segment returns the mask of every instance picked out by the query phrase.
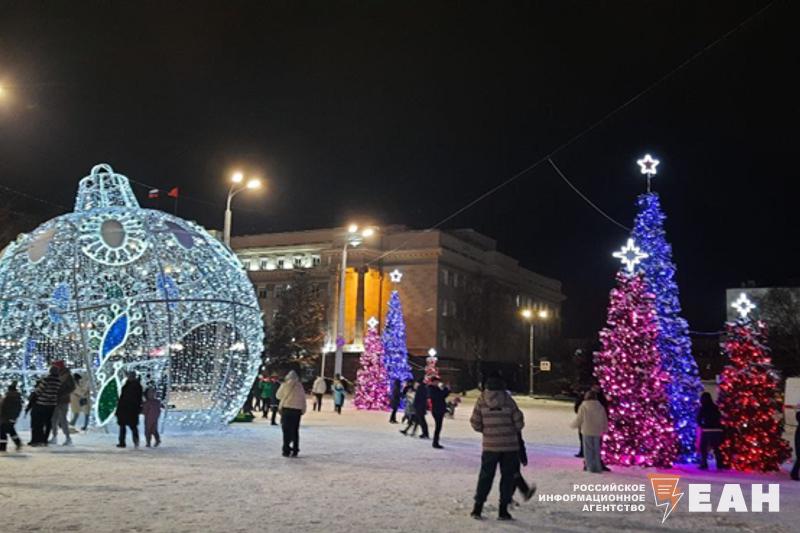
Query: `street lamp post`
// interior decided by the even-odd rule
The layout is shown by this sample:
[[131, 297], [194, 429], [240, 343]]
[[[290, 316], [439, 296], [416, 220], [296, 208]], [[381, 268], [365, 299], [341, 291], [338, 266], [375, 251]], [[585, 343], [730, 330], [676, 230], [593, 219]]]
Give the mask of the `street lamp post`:
[[[373, 236], [375, 231], [374, 228], [368, 227], [360, 231], [357, 224], [349, 225], [342, 251], [342, 255], [340, 269], [338, 309], [337, 318], [336, 346], [334, 370], [334, 374], [342, 374], [344, 338], [345, 294], [345, 279], [347, 260], [348, 247], [356, 247], [360, 245], [364, 239]], [[325, 353], [323, 352], [321, 375], [324, 376], [325, 366]]]
[[261, 181], [257, 178], [251, 178], [243, 185], [244, 175], [240, 172], [235, 172], [231, 177], [231, 184], [228, 191], [224, 221], [223, 237], [223, 241], [226, 246], [230, 247], [230, 239], [232, 218], [231, 203], [232, 199], [239, 193], [246, 189], [257, 189], [261, 187]]
[[535, 319], [546, 320], [548, 317], [548, 312], [545, 310], [540, 310], [536, 313], [531, 309], [526, 308], [521, 311], [521, 315], [529, 324], [529, 396], [533, 397], [534, 393], [535, 354]]

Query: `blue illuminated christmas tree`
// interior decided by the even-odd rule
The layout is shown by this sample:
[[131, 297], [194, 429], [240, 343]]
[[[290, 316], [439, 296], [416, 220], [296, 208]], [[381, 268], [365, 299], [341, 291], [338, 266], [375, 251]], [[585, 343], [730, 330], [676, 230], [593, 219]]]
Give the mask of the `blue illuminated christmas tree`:
[[384, 364], [388, 378], [388, 383], [392, 383], [396, 380], [405, 381], [413, 379], [413, 375], [409, 366], [406, 341], [406, 330], [399, 293], [395, 290], [391, 293], [382, 337], [384, 348]]
[[692, 354], [687, 321], [681, 317], [678, 286], [675, 278], [676, 268], [672, 260], [671, 246], [666, 240], [663, 224], [666, 217], [661, 209], [659, 197], [656, 193], [648, 192], [637, 199], [638, 210], [632, 235], [635, 241], [648, 256], [641, 263], [649, 290], [654, 294], [659, 333], [657, 343], [661, 357], [663, 370], [670, 376], [667, 386], [671, 415], [674, 421], [680, 448], [678, 461], [691, 462], [695, 457], [696, 415], [699, 405], [699, 395], [703, 390], [696, 362]]

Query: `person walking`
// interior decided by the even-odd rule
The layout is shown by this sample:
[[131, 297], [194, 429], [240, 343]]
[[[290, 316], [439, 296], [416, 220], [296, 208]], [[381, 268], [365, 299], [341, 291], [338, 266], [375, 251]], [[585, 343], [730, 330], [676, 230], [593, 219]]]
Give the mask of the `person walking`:
[[341, 415], [342, 408], [345, 400], [346, 392], [346, 388], [344, 383], [340, 375], [336, 374], [334, 378], [332, 390], [334, 395], [334, 402], [335, 412]]
[[135, 371], [128, 372], [126, 383], [122, 387], [117, 407], [116, 414], [119, 426], [119, 441], [116, 447], [121, 448], [126, 448], [126, 428], [130, 428], [132, 436], [132, 440], [135, 448], [139, 448], [139, 433], [138, 428], [139, 416], [142, 410], [142, 399], [143, 393], [142, 388]]
[[17, 389], [17, 382], [13, 381], [8, 387], [6, 394], [0, 400], [0, 452], [6, 452], [9, 437], [14, 443], [18, 452], [22, 446], [21, 441], [16, 431], [15, 426], [16, 421], [22, 410], [22, 400], [20, 394]]
[[414, 410], [416, 423], [421, 429], [420, 439], [429, 439], [429, 435], [427, 422], [425, 416], [427, 412], [429, 395], [427, 386], [421, 378], [417, 384], [414, 402]]
[[327, 385], [324, 377], [321, 375], [314, 380], [312, 387], [312, 393], [314, 394], [315, 400], [313, 405], [312, 410], [317, 411], [321, 411], [322, 405], [323, 396], [327, 391]]
[[58, 402], [58, 394], [61, 383], [58, 368], [52, 365], [49, 369], [48, 374], [39, 381], [35, 390], [31, 396], [31, 440], [28, 444], [34, 447], [48, 445], [48, 438], [52, 428], [52, 423], [53, 413]]
[[[522, 474], [522, 469], [521, 466], [516, 474], [514, 488], [522, 494], [524, 501], [529, 501], [535, 493], [537, 489], [536, 483], [528, 484]], [[528, 459], [526, 447], [524, 440], [522, 436], [522, 432], [518, 432], [519, 452], [519, 461], [522, 466], [528, 466]]]
[[708, 470], [708, 455], [709, 451], [713, 450], [717, 470], [725, 469], [724, 460], [720, 448], [722, 442], [723, 432], [721, 421], [721, 414], [719, 409], [708, 392], [703, 392], [700, 397], [700, 406], [697, 416], [697, 423], [701, 431], [699, 446], [700, 462], [700, 470]]
[[444, 417], [447, 410], [447, 406], [446, 399], [451, 390], [443, 384], [438, 377], [433, 377], [428, 387], [428, 391], [431, 402], [431, 412], [434, 419], [435, 425], [432, 447], [436, 449], [442, 449], [440, 442], [440, 435], [442, 430]]
[[798, 423], [795, 430], [794, 442], [795, 462], [791, 471], [790, 478], [796, 481], [800, 481], [800, 402], [795, 407], [795, 418]]
[[262, 410], [262, 418], [268, 418], [271, 405], [272, 405], [273, 393], [273, 389], [275, 385], [274, 381], [265, 372], [260, 381], [260, 391]]
[[601, 437], [608, 429], [608, 423], [606, 410], [598, 400], [598, 393], [592, 389], [585, 393], [584, 399], [579, 408], [576, 417], [571, 426], [580, 430], [582, 435], [586, 469], [594, 473], [601, 473], [604, 469], [601, 457]]
[[272, 383], [270, 402], [271, 410], [271, 425], [278, 425], [276, 422], [276, 418], [278, 411], [279, 405], [279, 401], [277, 397], [277, 392], [281, 384], [281, 383], [277, 375], [273, 375], [270, 379]]
[[[577, 415], [579, 408], [583, 401], [585, 393], [579, 391], [576, 399], [574, 405], [574, 413]], [[583, 437], [579, 428], [578, 432], [580, 447], [578, 453], [574, 454], [574, 457], [579, 458], [583, 458], [584, 454]]]
[[404, 435], [408, 435], [408, 431], [414, 426], [410, 436], [415, 436], [418, 426], [418, 422], [415, 415], [415, 408], [414, 406], [415, 402], [416, 390], [418, 386], [417, 383], [412, 381], [405, 388], [405, 413], [403, 419], [407, 424], [406, 428], [399, 431]]
[[57, 403], [53, 411], [52, 420], [53, 433], [50, 443], [56, 445], [58, 430], [60, 427], [65, 436], [64, 446], [68, 446], [72, 444], [69, 428], [68, 419], [68, 412], [71, 399], [71, 395], [75, 388], [75, 383], [71, 373], [67, 368], [63, 360], [59, 360], [52, 363], [58, 370], [58, 375], [60, 383], [58, 392]]
[[296, 457], [299, 452], [299, 428], [302, 415], [306, 412], [306, 394], [296, 372], [293, 370], [288, 372], [283, 383], [277, 391], [277, 397], [281, 414], [281, 422], [283, 438], [282, 456], [287, 457]]
[[156, 391], [154, 387], [148, 387], [145, 393], [145, 400], [142, 406], [142, 411], [144, 415], [144, 428], [146, 447], [151, 447], [151, 439], [154, 439], [154, 447], [158, 447], [161, 442], [160, 435], [158, 429], [158, 423], [162, 408], [164, 407], [161, 401], [156, 398]]
[[396, 414], [399, 407], [401, 403], [401, 397], [402, 385], [399, 379], [393, 380], [390, 395], [390, 404], [391, 412], [389, 420], [389, 423], [393, 424], [397, 424]]
[[70, 396], [70, 409], [72, 413], [72, 418], [70, 422], [70, 427], [75, 427], [80, 414], [84, 414], [84, 423], [81, 430], [86, 431], [88, 427], [90, 408], [90, 394], [87, 380], [83, 380], [80, 374], [74, 372], [73, 379], [75, 383], [75, 387]]
[[473, 429], [482, 434], [482, 444], [481, 467], [471, 516], [476, 519], [481, 519], [483, 506], [491, 489], [498, 464], [501, 472], [498, 520], [511, 520], [512, 516], [508, 512], [519, 468], [520, 457], [519, 432], [524, 428], [524, 416], [516, 403], [506, 391], [505, 383], [498, 377], [489, 377], [486, 382], [486, 386], [475, 405], [469, 421]]
[[[413, 395], [415, 394], [416, 384], [413, 380], [411, 380], [404, 383], [403, 388], [401, 394], [401, 398], [405, 399], [405, 403], [403, 416], [400, 423], [407, 423], [412, 421], [411, 416], [413, 413]], [[411, 401], [409, 401], [409, 395], [410, 391], [412, 394]]]

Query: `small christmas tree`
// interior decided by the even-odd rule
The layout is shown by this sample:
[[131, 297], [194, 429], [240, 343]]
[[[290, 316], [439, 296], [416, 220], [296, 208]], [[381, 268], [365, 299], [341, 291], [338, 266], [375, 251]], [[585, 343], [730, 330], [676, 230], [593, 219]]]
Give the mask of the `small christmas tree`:
[[664, 227], [665, 217], [657, 194], [649, 192], [638, 197], [638, 210], [632, 235], [636, 243], [648, 256], [642, 259], [640, 267], [645, 276], [648, 292], [654, 293], [658, 332], [657, 343], [663, 369], [669, 376], [666, 388], [670, 413], [674, 423], [679, 446], [679, 460], [683, 462], [693, 461], [695, 457], [696, 417], [699, 406], [699, 395], [703, 390], [696, 362], [692, 354], [687, 321], [680, 316], [681, 310], [675, 265], [672, 261], [672, 249], [666, 238]]
[[608, 401], [608, 413], [609, 429], [604, 438], [602, 454], [606, 464], [669, 467], [675, 459], [677, 448], [673, 425], [670, 417], [665, 387], [668, 377], [661, 367], [657, 344], [658, 329], [654, 306], [654, 296], [647, 292], [644, 275], [619, 272], [617, 276], [617, 288], [611, 290], [607, 327], [599, 333], [603, 349], [595, 354], [595, 374]]
[[436, 379], [440, 379], [439, 372], [437, 366], [438, 359], [436, 355], [436, 350], [431, 349], [427, 358], [426, 359], [426, 365], [424, 371], [424, 383], [430, 384], [434, 378]]
[[360, 368], [357, 372], [357, 381], [354, 402], [356, 408], [366, 410], [385, 410], [388, 406], [388, 381], [386, 371], [383, 362], [383, 345], [375, 326], [371, 325], [368, 329], [364, 342], [364, 350], [360, 358]]
[[780, 403], [778, 399], [780, 378], [771, 361], [766, 343], [766, 327], [764, 322], [747, 320], [747, 314], [754, 306], [744, 297], [739, 308], [741, 318], [735, 322], [726, 324], [726, 335], [722, 343], [722, 349], [732, 363], [724, 368], [720, 379], [718, 404], [722, 415], [722, 424], [725, 431], [721, 451], [726, 465], [736, 470], [766, 472], [779, 470], [782, 463], [789, 459], [791, 452], [789, 443], [782, 438], [783, 428]]
[[406, 338], [406, 330], [399, 293], [394, 289], [391, 294], [388, 304], [388, 309], [382, 337], [384, 349], [384, 363], [390, 384], [396, 380], [407, 381], [414, 379], [408, 361]]

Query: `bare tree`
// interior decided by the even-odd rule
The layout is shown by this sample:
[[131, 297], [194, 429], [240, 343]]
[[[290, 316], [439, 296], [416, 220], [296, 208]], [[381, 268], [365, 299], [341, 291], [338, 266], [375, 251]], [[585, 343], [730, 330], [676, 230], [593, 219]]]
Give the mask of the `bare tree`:
[[787, 288], [770, 288], [761, 300], [761, 317], [769, 325], [769, 343], [772, 353], [773, 363], [782, 373], [784, 377], [800, 375], [800, 290]]

